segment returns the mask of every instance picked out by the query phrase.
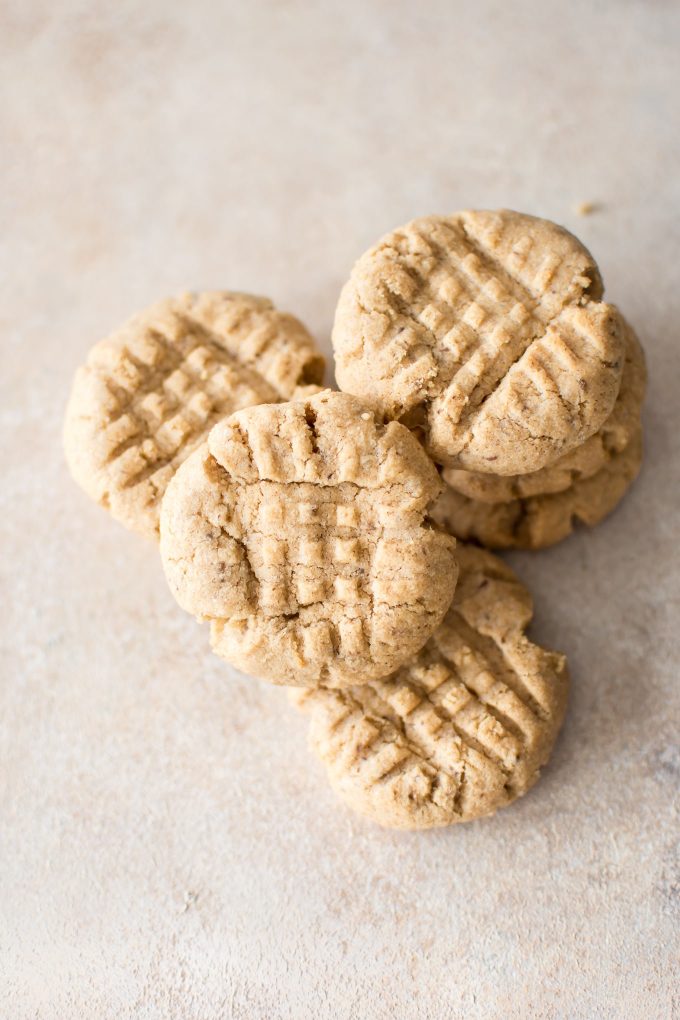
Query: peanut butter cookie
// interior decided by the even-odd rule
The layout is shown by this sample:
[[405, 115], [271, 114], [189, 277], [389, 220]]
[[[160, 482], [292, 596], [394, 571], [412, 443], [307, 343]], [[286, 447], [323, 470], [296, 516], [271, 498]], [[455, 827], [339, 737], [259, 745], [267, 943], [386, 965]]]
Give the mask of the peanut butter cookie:
[[476, 541], [490, 548], [540, 549], [554, 544], [569, 536], [578, 523], [593, 527], [615, 509], [638, 474], [642, 459], [642, 430], [640, 425], [623, 451], [613, 453], [608, 461], [592, 476], [576, 480], [566, 489], [555, 493], [512, 500], [508, 502], [491, 503], [470, 499], [448, 486], [432, 510], [432, 518], [458, 538]]
[[564, 715], [569, 678], [564, 657], [531, 644], [524, 632], [532, 616], [532, 598], [506, 565], [488, 552], [459, 544], [460, 577], [453, 603], [439, 628], [419, 653], [388, 678], [340, 690], [291, 691], [291, 699], [310, 715], [310, 745], [326, 767], [332, 787], [353, 808], [385, 826], [412, 829], [446, 825], [489, 815], [524, 794], [536, 781], [549, 756]]
[[624, 321], [624, 333], [626, 352], [620, 391], [611, 414], [599, 431], [551, 466], [528, 474], [509, 476], [500, 476], [451, 468], [442, 469], [442, 477], [449, 486], [468, 498], [485, 503], [496, 503], [560, 492], [570, 487], [578, 480], [591, 477], [600, 470], [618, 453], [622, 452], [639, 432], [641, 411], [646, 387], [646, 370], [643, 350], [632, 328]]
[[73, 477], [86, 492], [128, 528], [157, 538], [161, 497], [180, 463], [204, 440], [212, 426], [221, 418], [244, 406], [290, 398], [298, 387], [322, 383], [325, 362], [304, 326], [291, 315], [277, 311], [268, 299], [236, 293], [208, 292], [164, 300], [132, 318], [123, 327], [92, 348], [85, 364], [77, 371], [67, 409], [64, 430], [65, 453]]
[[357, 395], [388, 418], [400, 420], [418, 432], [432, 458], [439, 464], [501, 475], [528, 473], [549, 466], [597, 431], [611, 413], [619, 389], [623, 364], [622, 324], [616, 308], [602, 302], [603, 287], [596, 264], [582, 244], [566, 230], [548, 221], [510, 211], [466, 211], [447, 217], [424, 217], [391, 232], [358, 260], [339, 300], [333, 332], [339, 388]]
[[381, 424], [354, 396], [326, 391], [306, 399], [245, 409], [214, 426], [205, 445], [190, 456], [168, 486], [161, 513], [161, 553], [168, 582], [180, 605], [200, 619], [211, 621], [212, 648], [237, 667], [277, 683], [338, 686], [362, 682], [388, 673], [420, 648], [440, 622], [452, 599], [457, 573], [454, 540], [431, 527], [428, 512], [442, 486], [436, 470], [413, 435], [399, 423]]

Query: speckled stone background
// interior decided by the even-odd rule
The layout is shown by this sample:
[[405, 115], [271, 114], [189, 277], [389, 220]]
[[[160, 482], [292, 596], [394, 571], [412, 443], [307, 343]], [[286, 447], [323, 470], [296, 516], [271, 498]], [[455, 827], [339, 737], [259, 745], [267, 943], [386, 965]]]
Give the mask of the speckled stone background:
[[[678, 788], [680, 313], [680, 6], [671, 2], [343, 2], [48, 2], [8, 0], [1, 6], [1, 422], [0, 1015], [8, 1020], [429, 1018], [667, 1018], [677, 1014]], [[71, 376], [90, 344], [139, 307], [179, 287], [224, 287], [265, 293], [306, 320], [326, 348], [336, 295], [355, 257], [384, 231], [416, 214], [501, 204], [549, 216], [578, 231], [600, 262], [611, 298], [622, 305], [646, 344], [651, 375], [645, 468], [629, 498], [606, 524], [544, 553], [511, 557], [537, 598], [536, 638], [567, 651], [574, 676], [570, 713], [552, 762], [534, 793], [494, 819], [424, 835], [383, 832], [340, 806], [305, 746], [305, 727], [280, 690], [233, 673], [208, 652], [205, 631], [183, 615], [166, 589], [155, 549], [117, 526], [70, 482], [62, 460], [59, 431]], [[598, 204], [588, 218], [575, 213], [582, 200]]]

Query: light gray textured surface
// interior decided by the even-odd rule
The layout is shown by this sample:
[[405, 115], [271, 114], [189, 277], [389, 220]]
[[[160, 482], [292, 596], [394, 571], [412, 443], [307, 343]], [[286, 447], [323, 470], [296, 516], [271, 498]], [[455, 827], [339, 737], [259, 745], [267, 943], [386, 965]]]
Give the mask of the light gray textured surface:
[[[9, 1020], [281, 1018], [666, 1018], [677, 1014], [678, 846], [678, 722], [680, 334], [679, 6], [669, 3], [320, 3], [12, 2], [2, 6], [1, 325], [0, 429], [3, 467], [0, 486], [2, 649], [0, 696], [0, 1013]], [[61, 461], [60, 426], [70, 378], [89, 345], [139, 306], [185, 285], [263, 292], [302, 317], [326, 343], [337, 292], [355, 257], [384, 231], [417, 214], [499, 204], [544, 214], [578, 231], [601, 264], [610, 298], [621, 303], [646, 345], [651, 376], [646, 415], [648, 453], [642, 478], [609, 522], [548, 552], [511, 558], [539, 603], [534, 637], [568, 652], [573, 675], [571, 708], [554, 760], [532, 795], [492, 820], [423, 835], [383, 832], [338, 805], [305, 747], [305, 721], [288, 708], [284, 692], [233, 674], [207, 651], [206, 633], [178, 610], [164, 584], [155, 550], [115, 525], [74, 487]], [[580, 200], [602, 204], [586, 219], [574, 213]]]

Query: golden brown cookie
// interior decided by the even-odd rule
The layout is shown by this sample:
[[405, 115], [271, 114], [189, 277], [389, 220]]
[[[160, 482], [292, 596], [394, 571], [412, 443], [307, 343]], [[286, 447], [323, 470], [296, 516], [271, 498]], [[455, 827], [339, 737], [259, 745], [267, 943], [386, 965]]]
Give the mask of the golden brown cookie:
[[441, 473], [444, 480], [449, 486], [470, 499], [488, 503], [508, 502], [513, 500], [563, 491], [580, 479], [591, 477], [608, 463], [612, 457], [624, 450], [640, 429], [640, 416], [646, 388], [646, 368], [643, 350], [632, 328], [624, 320], [624, 333], [626, 352], [620, 391], [611, 414], [600, 430], [553, 465], [528, 474], [508, 476], [499, 476], [453, 468], [444, 468]]
[[419, 433], [432, 458], [439, 464], [502, 475], [532, 472], [550, 465], [595, 433], [612, 411], [620, 384], [623, 361], [622, 325], [616, 308], [601, 301], [603, 289], [597, 265], [582, 244], [564, 229], [548, 221], [509, 211], [466, 211], [449, 216], [420, 218], [390, 233], [358, 260], [338, 302], [333, 333], [339, 388], [355, 394], [390, 419], [401, 420]]
[[327, 769], [331, 784], [350, 806], [384, 826], [412, 829], [446, 825], [489, 815], [524, 794], [537, 780], [540, 769], [547, 761], [565, 712], [568, 678], [565, 657], [530, 643], [524, 632], [532, 616], [532, 597], [503, 562], [488, 552], [459, 544], [460, 578], [452, 606], [434, 635], [412, 660], [386, 679], [338, 690], [291, 691], [291, 699], [310, 714], [310, 744]]
[[436, 470], [413, 435], [399, 423], [381, 424], [355, 397], [327, 391], [304, 400], [247, 408], [216, 425], [204, 445], [183, 464], [166, 490], [161, 515], [161, 553], [168, 582], [180, 605], [200, 619], [210, 620], [213, 650], [239, 668], [277, 683], [341, 686], [387, 674], [421, 647], [439, 623], [451, 602], [457, 575], [455, 541], [433, 528], [427, 514], [442, 486]]
[[74, 478], [85, 491], [128, 528], [157, 538], [160, 500], [178, 465], [204, 440], [212, 426], [221, 418], [244, 406], [290, 398], [298, 388], [321, 383], [325, 364], [305, 326], [291, 315], [277, 311], [268, 299], [238, 293], [209, 292], [183, 295], [160, 302], [129, 320], [123, 327], [92, 348], [85, 364], [77, 371], [67, 409], [64, 430], [66, 458]]
[[540, 549], [554, 544], [569, 536], [578, 523], [593, 527], [614, 510], [638, 474], [642, 458], [642, 429], [639, 425], [635, 434], [623, 451], [614, 453], [602, 468], [592, 476], [574, 481], [568, 488], [554, 494], [540, 495], [493, 504], [470, 499], [448, 486], [431, 512], [434, 520], [458, 538], [475, 541], [490, 548]]

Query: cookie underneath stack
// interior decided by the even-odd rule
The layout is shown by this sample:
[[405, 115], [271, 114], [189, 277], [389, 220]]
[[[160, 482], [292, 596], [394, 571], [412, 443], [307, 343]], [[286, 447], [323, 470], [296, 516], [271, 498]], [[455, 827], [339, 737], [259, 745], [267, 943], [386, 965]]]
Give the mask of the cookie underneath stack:
[[530, 595], [498, 558], [455, 537], [490, 546], [539, 548], [567, 536], [577, 520], [593, 526], [615, 506], [639, 470], [642, 451], [640, 415], [645, 387], [645, 361], [637, 337], [616, 308], [603, 302], [601, 277], [590, 254], [571, 234], [549, 222], [505, 211], [424, 218], [392, 232], [358, 261], [339, 301], [333, 335], [341, 393], [322, 389], [324, 361], [304, 325], [263, 298], [226, 292], [182, 295], [155, 305], [93, 348], [75, 378], [63, 438], [71, 473], [84, 490], [127, 527], [159, 540], [165, 574], [180, 606], [210, 625], [212, 648], [236, 667], [295, 691], [291, 696], [310, 717], [310, 739], [334, 787], [350, 806], [383, 825], [409, 829], [446, 825], [491, 814], [529, 790], [546, 762], [564, 715], [568, 682], [565, 658], [533, 644], [524, 633], [533, 613]]

